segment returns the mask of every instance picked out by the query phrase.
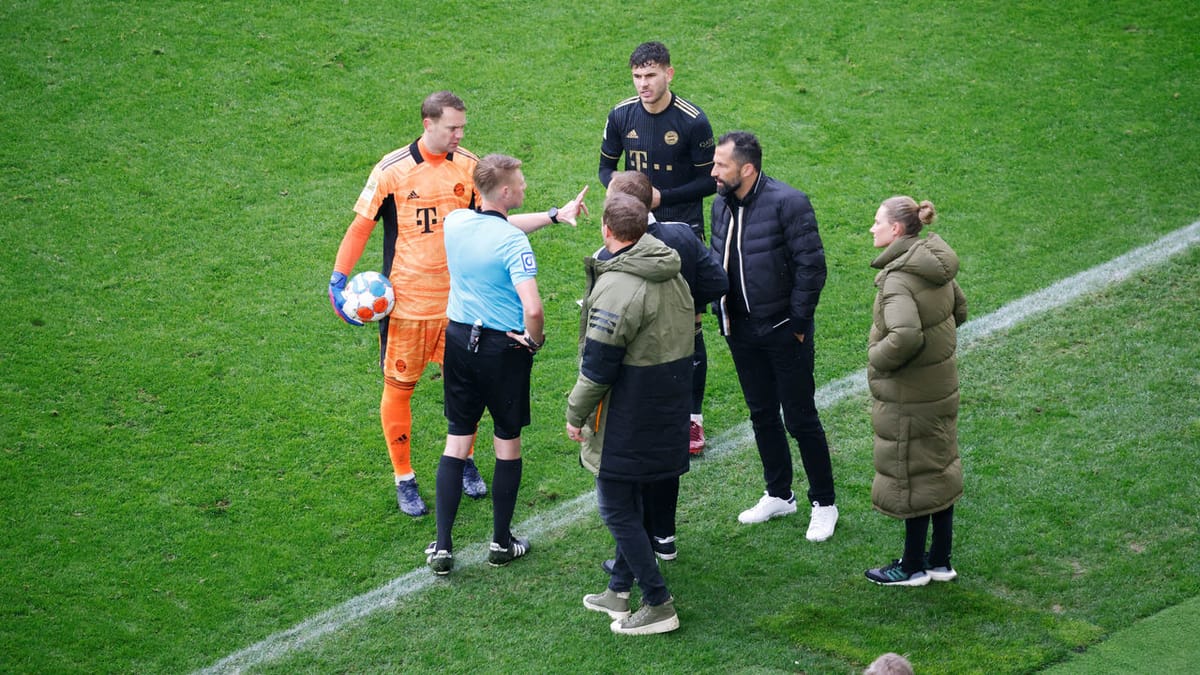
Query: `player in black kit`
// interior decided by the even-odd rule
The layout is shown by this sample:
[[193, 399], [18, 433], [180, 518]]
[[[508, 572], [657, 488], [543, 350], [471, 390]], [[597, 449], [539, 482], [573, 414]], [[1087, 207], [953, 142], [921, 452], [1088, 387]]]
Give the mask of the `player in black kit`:
[[704, 240], [703, 198], [715, 193], [715, 182], [710, 175], [714, 150], [714, 138], [711, 126], [704, 112], [697, 106], [669, 91], [674, 73], [667, 48], [659, 42], [648, 42], [637, 46], [630, 58], [630, 66], [637, 95], [620, 102], [609, 113], [602, 143], [599, 170], [600, 181], [606, 188], [621, 156], [625, 155], [625, 169], [646, 173], [655, 189], [652, 210], [657, 220], [685, 222]]
[[[600, 182], [607, 188], [621, 156], [625, 155], [625, 169], [646, 174], [653, 185], [652, 212], [658, 221], [687, 223], [701, 241], [705, 240], [703, 199], [716, 191], [715, 181], [711, 176], [715, 144], [711, 126], [704, 112], [697, 106], [669, 91], [674, 72], [667, 49], [661, 42], [644, 42], [630, 56], [629, 63], [637, 95], [620, 102], [609, 113], [602, 142], [599, 169]], [[691, 433], [689, 450], [694, 456], [705, 448], [702, 409], [707, 369], [707, 356], [702, 331], [701, 316], [698, 312], [696, 319]]]

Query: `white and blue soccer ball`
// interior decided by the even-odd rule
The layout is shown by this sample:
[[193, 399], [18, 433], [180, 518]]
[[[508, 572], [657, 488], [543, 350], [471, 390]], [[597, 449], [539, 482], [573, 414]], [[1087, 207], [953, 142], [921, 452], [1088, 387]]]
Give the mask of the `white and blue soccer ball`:
[[345, 301], [341, 308], [347, 316], [354, 317], [364, 322], [376, 322], [387, 316], [396, 304], [394, 290], [388, 278], [378, 272], [365, 271], [351, 277], [343, 294]]

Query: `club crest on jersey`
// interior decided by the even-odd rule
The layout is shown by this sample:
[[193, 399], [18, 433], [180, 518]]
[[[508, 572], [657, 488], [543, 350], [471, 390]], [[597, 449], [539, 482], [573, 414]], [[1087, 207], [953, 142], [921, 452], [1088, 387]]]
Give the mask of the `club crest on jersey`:
[[456, 183], [453, 190], [455, 196], [460, 198], [465, 195], [465, 187], [463, 183]]
[[673, 145], [677, 144], [679, 140], [679, 136], [676, 131], [672, 130], [665, 133], [663, 138], [664, 142], [668, 145]]

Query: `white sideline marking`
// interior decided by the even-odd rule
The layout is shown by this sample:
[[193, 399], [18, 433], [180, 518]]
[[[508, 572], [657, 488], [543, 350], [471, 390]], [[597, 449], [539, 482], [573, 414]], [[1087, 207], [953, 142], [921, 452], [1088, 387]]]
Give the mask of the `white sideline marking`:
[[[1083, 295], [1097, 291], [1124, 280], [1142, 270], [1160, 263], [1200, 243], [1200, 220], [1144, 246], [1015, 301], [983, 317], [970, 319], [959, 332], [959, 346], [965, 350], [984, 338], [1007, 329], [1037, 315], [1066, 305]], [[394, 606], [406, 597], [422, 591], [437, 579], [423, 566], [395, 579], [376, 589], [319, 614], [222, 659], [197, 673], [239, 673], [248, 668], [273, 661], [303, 647], [309, 642], [339, 630], [355, 620]], [[595, 491], [579, 496], [547, 512], [528, 519], [514, 529], [535, 539], [542, 534], [568, 526], [595, 512]], [[816, 393], [817, 407], [823, 409], [867, 391], [866, 373], [863, 369], [822, 386]], [[720, 456], [754, 441], [750, 422], [744, 422], [713, 438], [705, 454]], [[482, 564], [485, 558], [485, 544], [473, 544], [456, 553], [455, 560], [458, 567]]]
[[1200, 221], [1168, 234], [1152, 243], [1129, 252], [1091, 269], [1086, 270], [1009, 304], [979, 319], [970, 319], [959, 332], [959, 346], [969, 347], [982, 338], [1004, 330], [1034, 315], [1064, 306], [1081, 296], [1118, 283], [1143, 270], [1166, 260], [1200, 243]]

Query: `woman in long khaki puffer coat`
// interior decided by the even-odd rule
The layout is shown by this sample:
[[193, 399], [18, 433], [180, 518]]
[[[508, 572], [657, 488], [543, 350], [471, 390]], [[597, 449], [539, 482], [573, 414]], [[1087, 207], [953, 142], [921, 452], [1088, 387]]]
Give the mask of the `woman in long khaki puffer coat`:
[[[877, 290], [869, 342], [868, 380], [871, 394], [875, 476], [872, 488], [872, 503], [879, 512], [905, 521], [906, 535], [902, 558], [865, 572], [868, 579], [878, 584], [920, 586], [932, 580], [949, 581], [957, 576], [951, 564], [953, 506], [962, 494], [962, 469], [957, 447], [957, 421], [959, 390], [955, 355], [957, 326], [966, 320], [966, 300], [955, 278], [960, 264], [954, 251], [936, 234], [920, 237], [921, 228], [932, 222], [936, 215], [933, 203], [899, 195], [881, 203], [871, 230], [875, 247], [885, 249], [871, 264], [880, 270], [875, 279]], [[933, 525], [931, 547], [926, 555], [925, 543], [931, 521]]]

